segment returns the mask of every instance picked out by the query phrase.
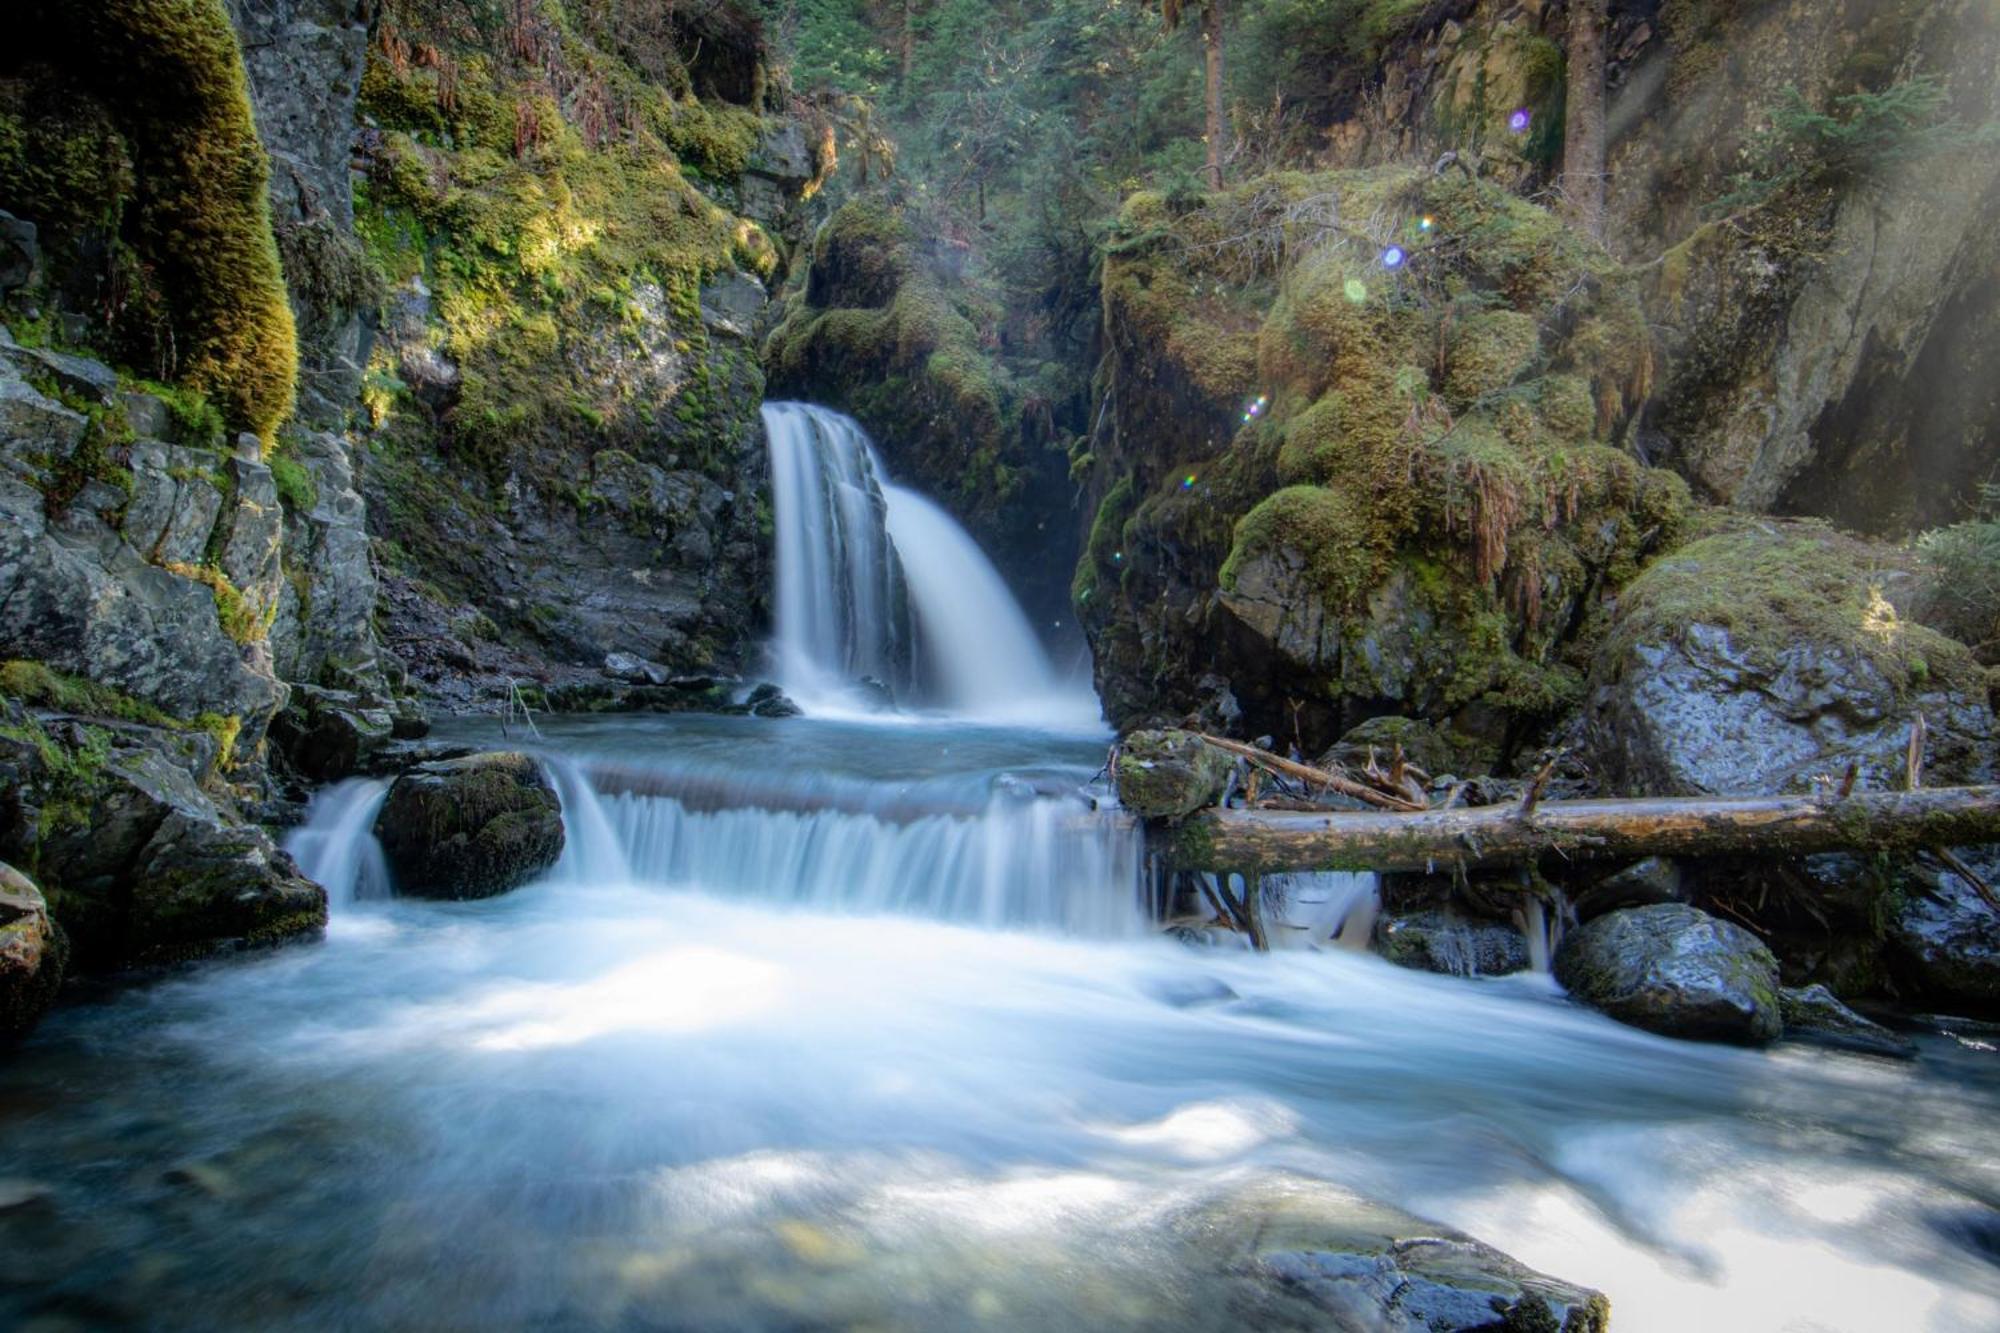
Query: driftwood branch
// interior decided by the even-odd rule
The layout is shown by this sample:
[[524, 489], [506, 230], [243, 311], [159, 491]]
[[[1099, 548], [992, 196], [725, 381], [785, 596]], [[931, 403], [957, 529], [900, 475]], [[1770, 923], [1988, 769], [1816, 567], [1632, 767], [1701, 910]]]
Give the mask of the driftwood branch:
[[1426, 808], [1423, 804], [1412, 801], [1407, 794], [1393, 795], [1333, 772], [1289, 760], [1245, 743], [1198, 732], [1200, 739], [1211, 746], [1242, 758], [1265, 769], [1387, 810], [1416, 811]]
[[1367, 811], [1311, 813], [1209, 809], [1194, 814], [1167, 833], [1166, 859], [1177, 869], [1253, 874], [1337, 870], [1430, 871], [1440, 868], [1530, 864], [1551, 853], [1568, 857], [1640, 859], [1647, 856], [1798, 855], [1844, 848], [1909, 851], [2000, 842], [2000, 786], [1861, 793], [1833, 800], [1813, 796], [1619, 799], [1545, 802], [1525, 813], [1519, 804], [1403, 813]]

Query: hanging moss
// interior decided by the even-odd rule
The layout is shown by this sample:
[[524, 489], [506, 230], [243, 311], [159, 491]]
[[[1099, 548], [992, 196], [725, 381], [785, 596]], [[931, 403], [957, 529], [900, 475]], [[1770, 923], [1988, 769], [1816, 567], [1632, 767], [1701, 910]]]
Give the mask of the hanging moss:
[[158, 277], [172, 329], [174, 376], [218, 403], [230, 424], [270, 440], [291, 409], [297, 374], [296, 334], [270, 223], [266, 159], [254, 125], [240, 50], [222, 0], [104, 0], [88, 5], [37, 3], [28, 16], [48, 59], [74, 74], [101, 99], [129, 150], [133, 171], [131, 207], [124, 231]]

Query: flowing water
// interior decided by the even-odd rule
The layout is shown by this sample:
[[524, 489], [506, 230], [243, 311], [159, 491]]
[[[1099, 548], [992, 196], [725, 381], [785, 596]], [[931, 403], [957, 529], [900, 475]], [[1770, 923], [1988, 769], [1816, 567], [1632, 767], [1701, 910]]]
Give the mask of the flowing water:
[[[2000, 1063], [1985, 1040], [1928, 1038], [1913, 1064], [1795, 1049], [1753, 1052], [1657, 1039], [1568, 1004], [1544, 975], [1480, 982], [1401, 971], [1353, 947], [1375, 906], [1370, 877], [1295, 877], [1264, 886], [1288, 920], [1271, 954], [1185, 947], [1150, 930], [1138, 835], [1088, 794], [1106, 738], [920, 714], [877, 718], [555, 718], [543, 730], [569, 838], [561, 862], [542, 881], [485, 903], [423, 903], [392, 898], [370, 828], [382, 785], [356, 782], [323, 792], [290, 844], [334, 900], [324, 942], [213, 961], [59, 1009], [0, 1071], [0, 1326], [51, 1329], [1167, 1330], [1305, 1326], [1246, 1286], [1233, 1201], [1267, 1181], [1322, 1195], [1341, 1187], [1465, 1229], [1542, 1271], [1609, 1292], [1617, 1330], [1989, 1330], [2000, 1326]], [[877, 621], [801, 621], [795, 579], [894, 621], [903, 595], [932, 634], [980, 634], [934, 607], [918, 567], [959, 571], [968, 607], [989, 596], [964, 569], [965, 535], [897, 521], [900, 501], [840, 419], [800, 411], [821, 439], [780, 482], [781, 658], [813, 666], [833, 696], [905, 643]], [[935, 671], [951, 703], [1004, 713], [1002, 686], [973, 665]], [[801, 486], [869, 528], [800, 547]], [[1032, 641], [1001, 673], [1067, 699]], [[786, 410], [777, 410], [773, 462], [784, 472]]]

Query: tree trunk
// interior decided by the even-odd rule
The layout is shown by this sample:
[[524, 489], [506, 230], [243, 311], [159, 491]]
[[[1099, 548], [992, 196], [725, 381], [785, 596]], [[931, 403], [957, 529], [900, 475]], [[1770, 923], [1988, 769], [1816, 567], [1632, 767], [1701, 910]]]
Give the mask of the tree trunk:
[[1606, 0], [1571, 0], [1568, 10], [1568, 35], [1565, 139], [1560, 187], [1568, 214], [1576, 225], [1601, 239], [1603, 233], [1608, 155], [1605, 82]]
[[1219, 191], [1223, 188], [1222, 157], [1226, 134], [1224, 114], [1224, 81], [1223, 0], [1205, 0], [1203, 11], [1203, 38], [1205, 54], [1206, 103], [1206, 169], [1210, 190]]
[[906, 86], [911, 76], [914, 53], [914, 14], [916, 6], [915, 0], [904, 0], [902, 11], [902, 21], [900, 37], [900, 64], [902, 81]]
[[1429, 871], [1458, 864], [1468, 867], [1532, 863], [1550, 854], [1572, 859], [1639, 859], [1647, 856], [1800, 855], [1836, 849], [1905, 850], [2000, 843], [2000, 786], [1854, 794], [1846, 799], [1799, 797], [1651, 798], [1546, 802], [1525, 813], [1519, 805], [1404, 813], [1366, 812], [1299, 813], [1227, 809], [1203, 809], [1166, 833], [1165, 857], [1174, 869], [1255, 874], [1315, 871]]

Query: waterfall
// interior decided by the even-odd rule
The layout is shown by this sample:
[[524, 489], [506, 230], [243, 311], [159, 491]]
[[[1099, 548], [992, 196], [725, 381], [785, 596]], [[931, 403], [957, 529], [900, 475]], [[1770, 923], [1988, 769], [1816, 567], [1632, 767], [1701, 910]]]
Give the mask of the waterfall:
[[543, 758], [543, 766], [557, 792], [562, 811], [565, 836], [564, 849], [555, 869], [557, 877], [573, 883], [627, 882], [634, 877], [622, 841], [606, 815], [604, 805], [577, 763], [565, 757], [549, 754]]
[[315, 794], [307, 810], [305, 822], [286, 836], [282, 846], [297, 861], [302, 872], [325, 889], [330, 907], [344, 906], [355, 901], [391, 897], [394, 891], [384, 852], [372, 829], [390, 784], [380, 779], [353, 779], [329, 786]]
[[1101, 724], [1096, 700], [1085, 691], [1067, 690], [1022, 610], [980, 547], [945, 511], [915, 492], [892, 484], [858, 422], [806, 403], [775, 403], [763, 408], [773, 472], [778, 547], [776, 667], [783, 688], [810, 711], [841, 711], [855, 706], [857, 680], [873, 676], [900, 698], [962, 716], [1094, 728]]

